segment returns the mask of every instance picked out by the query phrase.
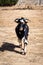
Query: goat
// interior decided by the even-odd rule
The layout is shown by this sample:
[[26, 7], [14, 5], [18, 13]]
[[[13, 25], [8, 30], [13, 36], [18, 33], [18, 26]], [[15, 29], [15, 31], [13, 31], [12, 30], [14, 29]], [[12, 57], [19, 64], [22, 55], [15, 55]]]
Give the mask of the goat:
[[[27, 39], [28, 39], [29, 26], [27, 25], [27, 21], [28, 19], [26, 19], [23, 17], [15, 19], [15, 22], [19, 24], [16, 26], [15, 31], [19, 41], [22, 52], [22, 54], [26, 54], [26, 46], [28, 43]], [[23, 45], [25, 45], [23, 46]], [[22, 48], [23, 47], [23, 48]]]

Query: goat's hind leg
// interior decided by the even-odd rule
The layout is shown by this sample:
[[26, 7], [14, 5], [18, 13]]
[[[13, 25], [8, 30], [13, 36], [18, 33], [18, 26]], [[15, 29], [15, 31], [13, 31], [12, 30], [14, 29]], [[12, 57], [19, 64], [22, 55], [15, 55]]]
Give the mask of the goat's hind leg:
[[21, 48], [23, 56], [24, 55], [26, 55], [26, 48], [27, 44], [23, 43], [22, 42], [22, 47]]
[[21, 48], [23, 56], [24, 55], [26, 54], [26, 48], [27, 44], [25, 42], [25, 37], [23, 37], [22, 40], [22, 47]]
[[24, 55], [26, 55], [27, 49], [28, 42], [26, 38], [24, 38]]
[[24, 54], [26, 54], [27, 50], [27, 48], [28, 42], [26, 38], [24, 41]]
[[24, 55], [26, 55], [26, 49], [27, 43], [25, 37], [23, 37], [21, 41], [21, 48], [20, 46], [21, 50], [21, 53]]
[[24, 55], [26, 55], [26, 48], [27, 44], [24, 43]]

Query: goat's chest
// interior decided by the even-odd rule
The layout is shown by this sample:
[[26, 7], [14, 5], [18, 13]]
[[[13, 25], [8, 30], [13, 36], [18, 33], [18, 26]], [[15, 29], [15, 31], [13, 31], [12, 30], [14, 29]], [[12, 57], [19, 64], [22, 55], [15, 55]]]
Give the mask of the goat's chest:
[[22, 32], [24, 29], [24, 25], [20, 25], [19, 30], [20, 31]]

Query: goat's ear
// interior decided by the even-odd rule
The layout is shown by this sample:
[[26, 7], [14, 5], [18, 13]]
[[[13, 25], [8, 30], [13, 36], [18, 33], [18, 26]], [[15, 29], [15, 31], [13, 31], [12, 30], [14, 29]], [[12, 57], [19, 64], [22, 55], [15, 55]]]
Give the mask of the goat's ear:
[[24, 20], [28, 23], [29, 20], [31, 23], [31, 20], [27, 19]]
[[15, 22], [18, 23], [18, 19], [19, 21], [18, 17], [16, 20], [15, 18]]
[[28, 23], [28, 19], [25, 19], [25, 22]]

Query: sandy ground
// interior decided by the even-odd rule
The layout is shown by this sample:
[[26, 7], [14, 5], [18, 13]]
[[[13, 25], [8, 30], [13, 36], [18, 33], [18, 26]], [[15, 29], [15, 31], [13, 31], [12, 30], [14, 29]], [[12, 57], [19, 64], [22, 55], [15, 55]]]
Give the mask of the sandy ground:
[[[43, 10], [0, 10], [0, 65], [43, 65]], [[28, 22], [29, 30], [28, 43], [27, 50], [27, 54], [25, 55], [21, 55], [20, 52], [19, 44], [15, 33], [15, 28], [17, 24], [14, 22], [15, 19], [19, 17], [23, 17], [22, 16], [29, 19], [30, 21], [31, 19], [31, 23], [29, 20]]]

